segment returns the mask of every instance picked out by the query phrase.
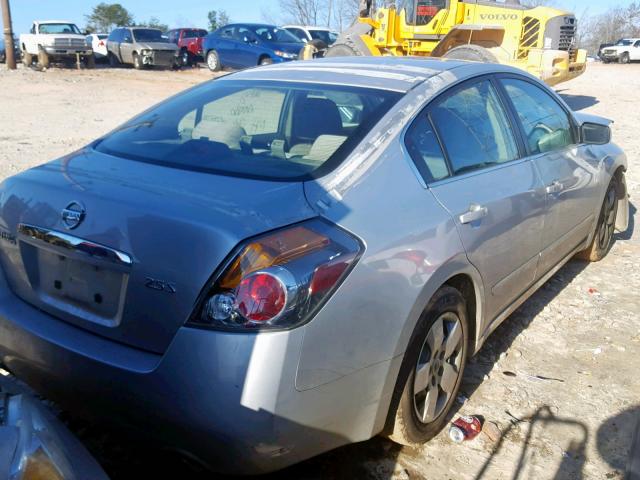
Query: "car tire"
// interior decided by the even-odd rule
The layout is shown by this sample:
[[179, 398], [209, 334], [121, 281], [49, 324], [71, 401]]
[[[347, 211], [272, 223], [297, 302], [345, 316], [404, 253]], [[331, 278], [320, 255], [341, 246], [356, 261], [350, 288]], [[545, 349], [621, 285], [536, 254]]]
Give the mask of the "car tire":
[[186, 49], [182, 49], [180, 53], [180, 63], [182, 67], [188, 67], [192, 66], [193, 62], [191, 53]]
[[620, 56], [619, 59], [619, 63], [624, 64], [629, 64], [630, 62], [630, 57], [628, 53], [627, 52], [623, 52]]
[[443, 58], [481, 62], [488, 63], [498, 63], [497, 57], [487, 49], [481, 46], [472, 44], [470, 45], [464, 45], [453, 48], [442, 55]]
[[29, 53], [25, 50], [23, 50], [22, 53], [22, 61], [25, 66], [30, 67], [33, 63], [33, 55]]
[[465, 298], [457, 289], [445, 285], [435, 293], [417, 324], [405, 354], [396, 385], [388, 418], [388, 424], [393, 427], [385, 433], [391, 440], [402, 445], [415, 446], [427, 442], [441, 430], [448, 420], [448, 413], [455, 401], [464, 372], [467, 355], [469, 333]]
[[108, 52], [108, 62], [110, 67], [113, 68], [120, 66], [120, 63], [116, 56], [111, 52]]
[[329, 48], [326, 53], [324, 57], [335, 57], [358, 56], [364, 56], [364, 54], [358, 50], [355, 46], [350, 43], [336, 43]]
[[222, 67], [220, 61], [219, 56], [215, 50], [210, 50], [206, 56], [206, 62], [208, 67], [210, 71], [215, 72], [220, 71]]
[[134, 52], [133, 55], [133, 67], [138, 70], [140, 70], [144, 68], [144, 63], [143, 65], [142, 59], [140, 55]]
[[607, 189], [600, 211], [598, 220], [591, 244], [584, 250], [578, 253], [576, 257], [586, 261], [595, 262], [602, 260], [608, 253], [613, 243], [613, 236], [615, 232], [615, 225], [617, 214], [620, 183], [616, 176], [611, 181]]
[[270, 65], [274, 63], [272, 58], [268, 57], [262, 57], [259, 61], [258, 65], [261, 66]]
[[43, 50], [45, 49], [40, 48], [38, 54], [38, 64], [40, 68], [44, 69], [49, 68], [50, 62], [49, 55]]

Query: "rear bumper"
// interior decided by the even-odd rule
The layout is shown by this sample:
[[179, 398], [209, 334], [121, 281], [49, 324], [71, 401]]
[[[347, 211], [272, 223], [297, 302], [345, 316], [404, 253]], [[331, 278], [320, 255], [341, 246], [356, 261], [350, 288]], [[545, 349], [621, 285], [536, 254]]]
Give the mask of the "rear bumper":
[[311, 390], [299, 391], [294, 387], [304, 329], [258, 335], [248, 335], [181, 328], [164, 356], [150, 353], [113, 342], [58, 320], [28, 305], [13, 295], [0, 273], [0, 363], [34, 389], [64, 406], [98, 419], [118, 420], [125, 425], [136, 427], [162, 445], [191, 454], [216, 471], [239, 474], [261, 473], [276, 470], [344, 444], [369, 438], [377, 433], [373, 424], [379, 408], [379, 398], [367, 391], [368, 386], [386, 375], [392, 362], [383, 362]]

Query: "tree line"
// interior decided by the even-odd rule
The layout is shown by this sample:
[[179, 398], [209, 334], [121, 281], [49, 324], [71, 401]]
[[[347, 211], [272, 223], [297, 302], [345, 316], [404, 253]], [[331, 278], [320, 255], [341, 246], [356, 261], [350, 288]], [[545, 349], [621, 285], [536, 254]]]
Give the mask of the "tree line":
[[[159, 18], [152, 16], [148, 21], [136, 21], [133, 15], [122, 5], [118, 3], [107, 3], [103, 2], [93, 7], [91, 14], [85, 16], [87, 23], [86, 27], [89, 32], [109, 33], [115, 28], [125, 26], [140, 26], [159, 29], [165, 31], [169, 30], [169, 25], [160, 22]], [[221, 26], [230, 23], [230, 19], [225, 10], [210, 10], [207, 16], [209, 32], [215, 30]]]

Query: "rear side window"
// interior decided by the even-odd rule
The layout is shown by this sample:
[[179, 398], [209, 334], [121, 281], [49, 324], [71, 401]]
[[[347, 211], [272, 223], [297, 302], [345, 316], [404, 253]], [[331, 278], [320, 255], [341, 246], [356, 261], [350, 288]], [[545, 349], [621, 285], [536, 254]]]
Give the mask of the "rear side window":
[[530, 154], [538, 154], [563, 149], [575, 143], [573, 131], [569, 116], [565, 110], [547, 93], [540, 88], [526, 81], [508, 78], [501, 80], [514, 106], [523, 128]]
[[485, 80], [457, 91], [433, 106], [430, 115], [448, 156], [454, 174], [459, 174], [493, 165], [504, 163], [518, 158], [518, 150], [514, 134], [509, 120], [503, 108], [498, 95], [490, 81]]
[[219, 80], [193, 89], [168, 101], [132, 120], [101, 140], [94, 148], [101, 152], [125, 158], [177, 168], [258, 178], [285, 180], [314, 178], [331, 170], [349, 153], [403, 94], [382, 90], [354, 87], [284, 82]]
[[116, 29], [112, 31], [108, 37], [108, 41], [115, 42], [119, 42], [121, 38], [122, 30], [123, 29]]
[[410, 153], [420, 173], [427, 182], [440, 180], [446, 178], [449, 174], [447, 164], [436, 135], [431, 123], [426, 115], [422, 115], [412, 124], [405, 137], [405, 142]]

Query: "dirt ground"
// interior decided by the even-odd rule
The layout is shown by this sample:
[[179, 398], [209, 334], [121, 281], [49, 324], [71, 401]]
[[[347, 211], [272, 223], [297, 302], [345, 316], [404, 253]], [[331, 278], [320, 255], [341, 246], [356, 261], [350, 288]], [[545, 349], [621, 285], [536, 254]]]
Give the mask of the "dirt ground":
[[[501, 326], [467, 368], [456, 414], [475, 414], [496, 425], [500, 432], [496, 441], [483, 434], [473, 441], [452, 445], [445, 431], [421, 449], [401, 448], [381, 438], [335, 450], [272, 477], [277, 478], [466, 479], [622, 479], [633, 431], [640, 416], [640, 233], [632, 220], [629, 231], [618, 235], [610, 254], [598, 264], [571, 261]], [[38, 72], [21, 69], [15, 72], [0, 71], [0, 179], [74, 150], [168, 96], [212, 77], [205, 69], [178, 72], [98, 69], [94, 71], [54, 70]], [[634, 217], [640, 191], [640, 65], [609, 65], [591, 64], [586, 74], [557, 88], [574, 109], [613, 118], [613, 140], [624, 148], [629, 158], [627, 177]], [[100, 442], [89, 440], [90, 447], [116, 479], [123, 476], [126, 447], [99, 449]]]

